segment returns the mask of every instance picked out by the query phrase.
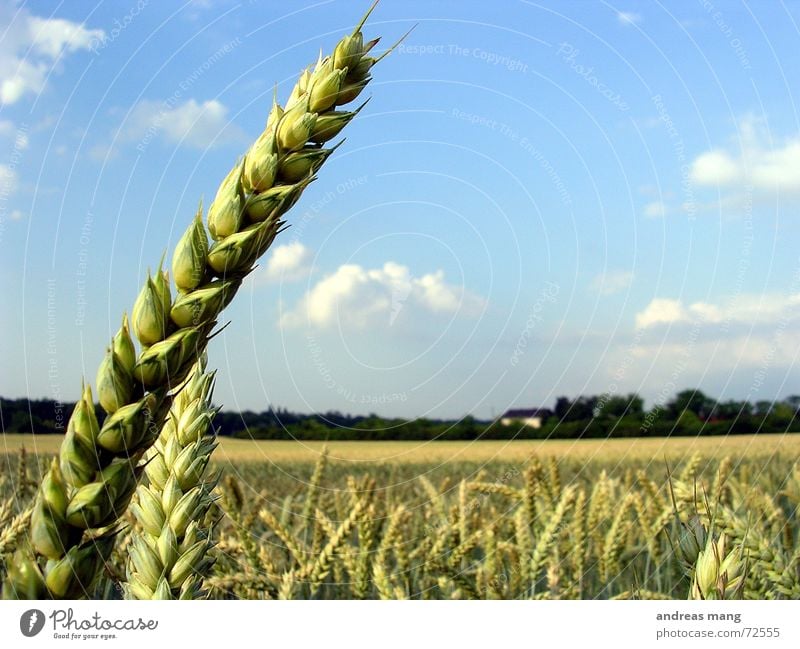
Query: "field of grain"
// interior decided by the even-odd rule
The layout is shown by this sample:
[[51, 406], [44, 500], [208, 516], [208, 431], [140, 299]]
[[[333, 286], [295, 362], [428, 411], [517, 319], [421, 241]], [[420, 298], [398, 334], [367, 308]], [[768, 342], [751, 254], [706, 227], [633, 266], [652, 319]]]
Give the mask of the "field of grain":
[[[524, 442], [346, 443], [321, 444], [224, 440], [215, 452], [216, 503], [203, 523], [214, 524], [214, 567], [204, 586], [212, 598], [554, 599], [579, 598], [798, 598], [800, 471], [797, 465], [800, 435], [700, 439]], [[41, 465], [55, 449], [55, 439], [6, 437], [0, 486], [0, 556], [23, 539], [13, 534], [14, 520], [24, 517], [39, 479], [39, 468], [29, 452], [22, 468], [18, 448], [35, 449]], [[123, 589], [132, 517], [122, 533], [94, 597], [116, 597]], [[701, 581], [698, 565], [718, 562], [705, 570]]]
[[[278, 464], [289, 462], [316, 462], [323, 447], [327, 447], [329, 459], [355, 463], [382, 463], [523, 462], [533, 455], [606, 462], [682, 460], [696, 453], [709, 458], [738, 457], [761, 458], [800, 457], [800, 434], [766, 434], [762, 435], [619, 439], [489, 441], [464, 442], [460, 441], [364, 441], [313, 442], [305, 441], [257, 441], [222, 438], [214, 456], [218, 462], [272, 462]], [[23, 447], [32, 454], [49, 455], [56, 453], [62, 438], [54, 435], [35, 436], [7, 434], [0, 436], [0, 454], [19, 451]]]

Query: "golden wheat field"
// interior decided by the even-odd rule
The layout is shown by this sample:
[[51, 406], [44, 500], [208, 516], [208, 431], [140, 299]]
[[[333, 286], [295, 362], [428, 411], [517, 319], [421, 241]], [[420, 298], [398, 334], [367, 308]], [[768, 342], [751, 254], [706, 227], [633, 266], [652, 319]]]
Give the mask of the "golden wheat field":
[[[410, 441], [348, 441], [326, 442], [304, 441], [256, 441], [240, 439], [221, 438], [214, 455], [215, 461], [246, 462], [315, 462], [324, 446], [328, 448], [329, 459], [358, 463], [455, 462], [490, 462], [494, 461], [521, 462], [533, 454], [583, 460], [623, 461], [628, 460], [649, 460], [660, 462], [664, 457], [673, 460], [686, 459], [694, 453], [719, 459], [729, 455], [744, 457], [800, 456], [800, 434], [761, 434], [756, 435], [656, 438], [564, 440], [441, 441], [424, 442]], [[18, 451], [24, 447], [29, 453], [49, 455], [57, 453], [62, 437], [54, 435], [37, 436], [6, 434], [0, 437], [0, 454]]]
[[[211, 598], [436, 599], [580, 599], [722, 598], [793, 599], [800, 598], [798, 520], [800, 501], [799, 439], [796, 435], [730, 438], [553, 442], [331, 443], [256, 442], [223, 440], [215, 453], [216, 501], [203, 524], [213, 525], [214, 565], [203, 587]], [[36, 456], [19, 448], [32, 449], [31, 438], [6, 436], [0, 485], [0, 553], [6, 557], [24, 538], [31, 502], [46, 458], [56, 450], [55, 439], [36, 438]], [[130, 514], [92, 597], [120, 597], [134, 519]], [[708, 538], [722, 567], [698, 584]]]

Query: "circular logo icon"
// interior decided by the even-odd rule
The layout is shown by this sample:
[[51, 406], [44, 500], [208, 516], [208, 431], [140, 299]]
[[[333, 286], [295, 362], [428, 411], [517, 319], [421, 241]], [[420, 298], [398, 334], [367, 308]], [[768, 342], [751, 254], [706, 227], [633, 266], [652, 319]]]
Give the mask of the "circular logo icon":
[[31, 609], [24, 612], [20, 618], [20, 629], [23, 635], [27, 637], [31, 637], [35, 636], [42, 631], [45, 623], [45, 615], [41, 610], [35, 609]]

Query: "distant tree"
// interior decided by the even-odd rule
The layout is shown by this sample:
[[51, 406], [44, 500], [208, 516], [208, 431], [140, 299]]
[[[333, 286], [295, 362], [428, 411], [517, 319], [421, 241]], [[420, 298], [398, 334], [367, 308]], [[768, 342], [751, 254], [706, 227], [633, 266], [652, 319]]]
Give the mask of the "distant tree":
[[769, 428], [774, 428], [780, 430], [785, 430], [795, 422], [796, 418], [796, 410], [784, 402], [779, 402], [774, 404], [774, 405], [768, 419]]
[[627, 395], [628, 405], [626, 416], [632, 416], [641, 417], [644, 413], [644, 399], [637, 393], [631, 393]]
[[673, 397], [666, 405], [667, 412], [673, 419], [677, 420], [683, 413], [688, 411], [692, 413], [702, 420], [707, 419], [713, 411], [717, 402], [698, 389], [688, 389], [680, 392]]
[[572, 400], [565, 396], [561, 396], [556, 399], [555, 407], [554, 411], [556, 416], [559, 420], [563, 420], [565, 421], [569, 413], [572, 404]]
[[774, 403], [772, 401], [764, 400], [760, 400], [755, 403], [754, 414], [761, 417], [765, 417], [769, 415], [772, 411]]
[[696, 435], [700, 433], [703, 427], [703, 424], [699, 416], [689, 409], [684, 409], [675, 421], [674, 430], [675, 434], [680, 435]]
[[612, 396], [600, 401], [604, 403], [600, 414], [616, 417], [623, 417], [627, 416], [634, 417], [642, 416], [644, 401], [636, 392], [625, 395]]
[[570, 412], [569, 420], [576, 421], [580, 421], [592, 419], [595, 415], [596, 408], [600, 398], [596, 396], [582, 396], [572, 402], [572, 406]]
[[724, 402], [718, 402], [713, 412], [713, 416], [723, 419], [734, 419], [745, 416], [750, 415], [753, 408], [751, 404], [747, 401], [728, 400]]
[[784, 399], [784, 403], [785, 403], [793, 409], [795, 413], [800, 412], [800, 395], [793, 395]]

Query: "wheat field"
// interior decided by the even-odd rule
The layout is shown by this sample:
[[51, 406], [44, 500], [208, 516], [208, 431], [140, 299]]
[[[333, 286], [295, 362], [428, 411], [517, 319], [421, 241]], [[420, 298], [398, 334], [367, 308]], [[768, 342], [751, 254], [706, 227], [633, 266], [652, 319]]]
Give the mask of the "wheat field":
[[[323, 448], [327, 446], [329, 459], [358, 463], [459, 462], [523, 462], [531, 455], [552, 455], [563, 458], [606, 461], [647, 460], [659, 463], [662, 459], [685, 460], [696, 452], [705, 457], [721, 459], [728, 455], [753, 458], [800, 457], [800, 434], [761, 434], [750, 435], [694, 437], [562, 440], [519, 440], [433, 441], [424, 443], [416, 441], [291, 441], [220, 438], [214, 457], [217, 462], [316, 462]], [[31, 454], [52, 455], [57, 453], [63, 438], [56, 435], [37, 435], [5, 434], [0, 437], [0, 454], [16, 452], [23, 448]]]
[[[211, 598], [278, 599], [686, 599], [692, 592], [695, 557], [684, 557], [693, 531], [699, 528], [741, 550], [742, 571], [738, 597], [761, 599], [798, 599], [800, 475], [797, 435], [730, 438], [567, 442], [387, 443], [311, 443], [223, 441], [215, 454], [217, 481], [214, 506], [206, 515], [215, 537], [214, 566], [204, 585]], [[18, 450], [32, 438], [6, 436], [0, 485], [0, 554], [5, 556], [23, 540], [29, 506], [52, 447], [42, 438], [36, 439], [36, 454]], [[129, 533], [123, 531], [92, 597], [120, 597]]]

